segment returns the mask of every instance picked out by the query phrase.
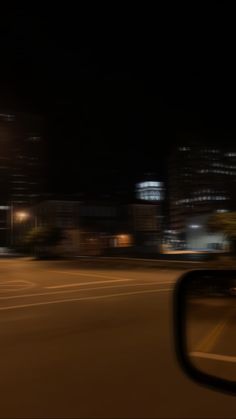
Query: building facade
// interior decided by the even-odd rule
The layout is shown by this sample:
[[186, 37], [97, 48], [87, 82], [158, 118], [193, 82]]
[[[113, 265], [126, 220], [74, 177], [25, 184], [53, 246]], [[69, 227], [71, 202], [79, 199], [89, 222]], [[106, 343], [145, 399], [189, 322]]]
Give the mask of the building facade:
[[136, 186], [136, 193], [137, 199], [147, 201], [154, 202], [158, 202], [163, 200], [164, 198], [164, 191], [163, 182], [156, 181], [152, 180], [148, 181], [139, 182]]
[[102, 201], [79, 201], [57, 200], [48, 200], [40, 203], [33, 207], [35, 223], [38, 227], [58, 227], [65, 231], [68, 238], [64, 247], [64, 251], [85, 255], [91, 255], [100, 254], [112, 249], [118, 252], [123, 249], [152, 251], [157, 253], [160, 236], [160, 227], [157, 215], [157, 208], [155, 204], [145, 203], [125, 203], [121, 204]]
[[221, 148], [218, 146], [208, 145], [202, 145], [198, 143], [189, 143], [174, 148], [169, 158], [168, 171], [169, 216], [169, 231], [179, 240], [184, 242], [186, 236], [187, 220], [195, 216], [200, 216], [212, 213], [218, 211], [227, 211], [236, 208], [236, 148], [228, 147]]
[[210, 214], [195, 216], [187, 220], [186, 235], [186, 248], [190, 250], [199, 251], [217, 251], [228, 250], [229, 244], [224, 234], [220, 232], [209, 232], [207, 227]]
[[41, 117], [24, 113], [0, 112], [0, 247], [7, 246], [9, 243], [11, 233], [12, 213], [24, 209], [33, 204], [41, 197], [43, 189], [42, 179], [43, 131], [43, 122]]

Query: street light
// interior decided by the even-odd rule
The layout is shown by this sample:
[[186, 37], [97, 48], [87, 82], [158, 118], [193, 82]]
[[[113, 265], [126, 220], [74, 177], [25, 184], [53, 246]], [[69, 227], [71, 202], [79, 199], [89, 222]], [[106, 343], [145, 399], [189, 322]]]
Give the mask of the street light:
[[15, 224], [21, 224], [26, 221], [31, 217], [31, 214], [29, 212], [23, 211], [14, 211], [13, 206], [12, 204], [11, 209], [11, 223], [10, 221], [11, 227], [11, 244], [12, 246], [15, 242], [14, 235], [15, 237]]
[[21, 222], [25, 221], [26, 220], [30, 217], [30, 214], [26, 212], [20, 211], [18, 212], [17, 212], [13, 215], [16, 217], [14, 217], [16, 221]]
[[15, 240], [14, 241], [15, 229], [15, 225], [18, 224], [22, 224], [22, 225], [30, 219], [32, 219], [33, 222], [34, 220], [34, 227], [37, 228], [37, 216], [34, 216], [31, 212], [25, 211], [14, 211], [13, 205], [11, 205], [10, 210], [10, 239], [11, 245], [13, 245]]

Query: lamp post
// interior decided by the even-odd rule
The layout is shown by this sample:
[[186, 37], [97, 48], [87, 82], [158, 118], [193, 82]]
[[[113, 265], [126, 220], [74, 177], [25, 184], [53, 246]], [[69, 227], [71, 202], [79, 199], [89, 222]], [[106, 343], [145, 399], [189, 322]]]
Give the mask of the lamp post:
[[15, 224], [22, 225], [27, 221], [31, 219], [32, 219], [34, 228], [38, 228], [38, 222], [37, 215], [35, 215], [31, 212], [24, 210], [15, 210], [12, 202], [9, 208], [10, 208], [10, 235], [10, 245], [13, 246], [15, 241], [14, 236]]
[[18, 211], [14, 212], [14, 210], [13, 203], [10, 208], [10, 217], [11, 235], [11, 246], [15, 245], [14, 244], [14, 231], [15, 223], [20, 224], [21, 224], [30, 218], [31, 214], [29, 212], [23, 211]]

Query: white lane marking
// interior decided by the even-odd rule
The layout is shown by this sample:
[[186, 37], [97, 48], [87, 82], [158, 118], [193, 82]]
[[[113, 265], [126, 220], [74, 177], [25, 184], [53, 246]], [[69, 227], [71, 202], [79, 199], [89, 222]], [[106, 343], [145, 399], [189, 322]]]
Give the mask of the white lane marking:
[[87, 282], [75, 283], [59, 285], [47, 286], [44, 288], [50, 289], [65, 288], [77, 286], [84, 285], [105, 284], [103, 283], [125, 282], [132, 281], [136, 280], [134, 279], [128, 279], [124, 278], [126, 279], [115, 279], [103, 281], [95, 281]]
[[21, 284], [28, 284], [26, 285], [30, 286], [34, 285], [34, 283], [30, 281], [22, 280], [11, 280], [4, 282], [0, 282], [0, 286], [9, 285], [14, 285], [21, 286]]
[[12, 306], [0, 307], [0, 311], [4, 311], [17, 309], [33, 307], [41, 306], [45, 305], [56, 304], [74, 302], [80, 301], [95, 300], [99, 300], [112, 298], [116, 297], [133, 295], [153, 293], [158, 293], [163, 292], [170, 291], [170, 289], [162, 289], [160, 290], [148, 290], [132, 292], [120, 293], [101, 295], [103, 296], [96, 296], [84, 297], [69, 299], [58, 300], [42, 302], [17, 305]]
[[[81, 276], [90, 277], [105, 278], [112, 279], [116, 279], [116, 280], [120, 278], [121, 277], [107, 275], [92, 273], [87, 273], [80, 271], [63, 271], [51, 270], [48, 272], [59, 273], [69, 275]], [[119, 279], [121, 280], [130, 280], [132, 281], [137, 279], [131, 278], [130, 278]]]
[[217, 360], [227, 362], [236, 363], [236, 358], [235, 356], [231, 356], [216, 354], [212, 353], [196, 352], [192, 352], [191, 351], [190, 356], [194, 357], [203, 358], [214, 360]]
[[191, 264], [189, 263], [196, 264], [203, 263], [200, 261], [189, 261], [185, 260], [163, 259], [133, 259], [123, 258], [120, 260], [131, 260], [144, 261], [152, 263], [155, 262], [160, 262], [164, 263], [166, 262], [171, 264], [172, 263], [184, 263]]
[[[43, 296], [47, 296], [59, 294], [72, 293], [76, 293], [76, 292], [97, 290], [106, 289], [118, 288], [123, 287], [121, 288], [128, 287], [135, 287], [152, 285], [156, 285], [155, 283], [151, 282], [150, 283], [132, 284], [113, 285], [111, 286], [93, 287], [87, 288], [77, 289], [49, 292], [42, 293], [24, 294], [20, 294], [12, 296], [2, 296], [1, 295], [0, 300], [6, 300], [20, 298], [34, 297]], [[162, 289], [161, 287], [160, 292]]]
[[[69, 275], [91, 277], [103, 278], [119, 280], [118, 279], [122, 280], [119, 276], [113, 276], [102, 274], [93, 273], [91, 270], [91, 273], [86, 273], [82, 271], [64, 271], [52, 270], [48, 270], [48, 272], [59, 273], [57, 274], [63, 273], [61, 274]], [[132, 277], [130, 278], [122, 278], [123, 281], [124, 280], [128, 280], [133, 281], [138, 279], [136, 278], [132, 278]], [[172, 279], [175, 280], [175, 278]], [[157, 276], [158, 278], [158, 275]]]
[[[115, 258], [109, 257], [99, 257], [99, 259], [94, 259], [91, 261], [95, 261], [96, 262], [103, 259], [104, 260], [114, 261], [121, 260], [119, 261], [125, 260], [134, 261], [132, 262], [139, 261], [144, 261], [153, 263], [157, 262], [178, 263], [203, 263], [200, 261], [189, 261], [183, 260], [165, 259], [154, 259], [136, 258], [125, 258], [127, 257], [118, 258], [118, 257], [114, 259]], [[89, 256], [87, 260], [92, 260], [91, 259]], [[82, 259], [79, 255], [78, 258], [80, 258]]]
[[[89, 274], [87, 271], [87, 273], [82, 270], [80, 271], [76, 270], [66, 271], [60, 271], [53, 269], [48, 269], [47, 272], [51, 272], [59, 274], [71, 275], [82, 276], [93, 276], [99, 278], [106, 278], [117, 279], [121, 277], [119, 276], [114, 276], [102, 274], [93, 273], [95, 272], [91, 271]], [[165, 271], [166, 273], [166, 269], [158, 269], [158, 272], [160, 271]], [[135, 279], [133, 278], [126, 278], [129, 279]], [[149, 273], [148, 271], [147, 274]], [[157, 276], [158, 274], [157, 272]]]
[[[117, 280], [112, 279], [114, 280], [98, 281], [92, 281], [88, 282], [74, 283], [59, 285], [46, 286], [45, 288], [48, 289], [54, 289], [67, 288], [80, 286], [89, 285], [103, 284], [110, 283], [134, 281], [137, 279], [115, 279]], [[172, 281], [156, 282], [152, 281], [153, 285], [162, 285], [175, 283]]]
[[19, 280], [13, 280], [5, 282], [0, 282], [0, 291], [2, 292], [13, 291], [17, 291], [31, 288], [35, 286], [35, 283], [29, 281]]

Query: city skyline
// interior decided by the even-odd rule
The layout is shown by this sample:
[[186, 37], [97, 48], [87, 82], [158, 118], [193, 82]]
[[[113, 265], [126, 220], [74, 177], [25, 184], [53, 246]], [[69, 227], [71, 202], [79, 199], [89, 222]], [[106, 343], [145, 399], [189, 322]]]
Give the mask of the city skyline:
[[169, 149], [186, 135], [197, 135], [201, 138], [223, 144], [226, 137], [234, 144], [236, 136], [234, 119], [235, 109], [234, 99], [235, 93], [234, 67], [230, 56], [225, 58], [231, 44], [224, 45], [224, 59], [216, 63], [210, 57], [217, 58], [222, 50], [221, 44], [211, 45], [209, 56], [207, 44], [202, 42], [201, 54], [196, 47], [196, 38], [190, 43], [176, 34], [175, 39], [165, 36], [165, 43], [151, 32], [138, 34], [134, 40], [125, 26], [121, 33], [119, 27], [109, 28], [109, 37], [98, 30], [95, 37], [95, 26], [74, 16], [72, 11], [57, 10], [56, 19], [49, 13], [22, 7], [5, 16], [2, 36], [2, 64], [0, 70], [0, 105], [5, 109], [22, 110], [41, 114], [46, 122], [46, 140], [48, 148], [48, 188], [50, 192], [78, 192], [82, 190], [99, 191], [107, 193], [116, 187], [122, 189], [126, 184], [130, 192], [137, 181], [141, 181], [143, 174], [150, 171], [156, 173], [157, 180], [166, 181], [166, 165]]
[[151, 3], [134, 4], [129, 2], [59, 3], [45, 6], [42, 2], [20, 3], [1, 9], [0, 38], [0, 321], [0, 418], [104, 418], [223, 418], [235, 417], [236, 359], [235, 322], [236, 272], [236, 102], [235, 19], [227, 4], [226, 17], [223, 2], [203, 3], [158, 2], [152, 10]]

